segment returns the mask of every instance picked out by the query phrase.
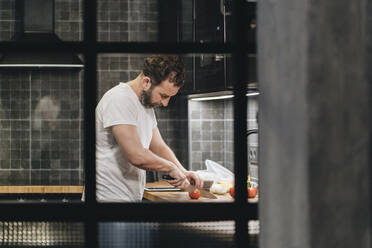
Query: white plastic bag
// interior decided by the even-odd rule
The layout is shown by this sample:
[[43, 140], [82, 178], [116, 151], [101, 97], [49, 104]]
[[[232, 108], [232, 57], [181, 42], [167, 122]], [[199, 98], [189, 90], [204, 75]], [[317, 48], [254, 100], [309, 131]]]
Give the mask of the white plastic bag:
[[202, 180], [207, 181], [205, 180], [210, 180], [214, 181], [214, 183], [220, 182], [231, 183], [234, 181], [234, 175], [231, 171], [219, 164], [215, 162], [210, 160], [206, 160], [205, 163], [207, 169], [205, 170], [199, 170], [195, 172], [200, 176]]

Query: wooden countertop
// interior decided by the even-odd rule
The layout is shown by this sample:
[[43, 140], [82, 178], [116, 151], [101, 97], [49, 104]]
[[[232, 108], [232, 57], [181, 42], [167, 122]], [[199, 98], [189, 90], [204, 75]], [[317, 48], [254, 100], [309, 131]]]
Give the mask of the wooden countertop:
[[[219, 198], [215, 199], [211, 199], [202, 197], [196, 200], [190, 198], [188, 192], [182, 191], [176, 191], [156, 192], [152, 191], [152, 192], [144, 190], [144, 198], [151, 201], [164, 202], [231, 202], [233, 201], [232, 197], [228, 194], [222, 195], [215, 195]], [[151, 183], [146, 183], [146, 187], [167, 187], [171, 186], [170, 184], [163, 180]]]
[[[215, 194], [216, 198], [218, 199], [212, 199], [201, 197], [200, 198], [196, 200], [190, 199], [188, 192], [180, 191], [170, 191], [162, 192], [146, 191], [145, 189], [144, 194], [144, 198], [151, 201], [162, 202], [233, 202], [233, 199], [228, 193], [223, 195], [219, 195]], [[170, 184], [165, 181], [159, 181], [151, 183], [146, 183], [146, 187], [167, 187], [171, 186]], [[258, 201], [257, 197], [254, 199], [249, 199], [249, 202], [253, 203]]]
[[76, 194], [80, 193], [80, 195], [83, 191], [84, 186], [0, 186], [0, 193], [5, 194], [11, 193], [20, 194], [26, 193], [34, 194], [53, 193], [57, 194], [60, 193], [67, 194], [71, 194], [76, 193]]

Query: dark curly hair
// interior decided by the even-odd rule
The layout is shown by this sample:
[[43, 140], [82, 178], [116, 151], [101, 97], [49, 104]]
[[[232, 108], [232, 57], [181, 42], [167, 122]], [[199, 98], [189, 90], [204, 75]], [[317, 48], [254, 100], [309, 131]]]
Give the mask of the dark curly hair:
[[184, 83], [185, 68], [184, 64], [182, 60], [179, 56], [175, 55], [153, 55], [147, 58], [146, 58], [143, 65], [142, 73], [146, 76], [151, 78], [152, 87], [158, 85], [163, 81], [169, 78], [170, 82], [174, 83], [175, 86], [182, 87]]

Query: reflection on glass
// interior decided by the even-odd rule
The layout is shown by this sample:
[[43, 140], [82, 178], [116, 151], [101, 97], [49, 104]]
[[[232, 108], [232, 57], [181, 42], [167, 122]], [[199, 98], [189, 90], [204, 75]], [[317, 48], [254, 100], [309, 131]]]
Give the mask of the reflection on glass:
[[[29, 191], [25, 188], [24, 192], [17, 192], [24, 195], [14, 195], [11, 187], [8, 193], [8, 200], [16, 200], [20, 198], [26, 201], [30, 200], [26, 193], [32, 191], [37, 194], [48, 193], [32, 199], [38, 201], [47, 200], [52, 196], [61, 201], [74, 201], [81, 196], [83, 180], [83, 144], [82, 139], [83, 135], [82, 122], [82, 71], [67, 69], [63, 70], [51, 68], [47, 70], [34, 70], [24, 69], [0, 70], [0, 134], [1, 138], [0, 145], [0, 182], [1, 186], [13, 186], [17, 185], [28, 186]], [[57, 185], [64, 185], [57, 191], [51, 188]], [[70, 190], [72, 194], [64, 194]], [[49, 194], [53, 192], [60, 196]]]
[[216, 221], [212, 222], [172, 222], [160, 223], [156, 222], [148, 223], [137, 223], [119, 222], [99, 223], [99, 248], [110, 247], [168, 247], [170, 243], [173, 245], [177, 244], [177, 247], [209, 247], [213, 248], [220, 247], [234, 247], [234, 243], [235, 225], [234, 221]]

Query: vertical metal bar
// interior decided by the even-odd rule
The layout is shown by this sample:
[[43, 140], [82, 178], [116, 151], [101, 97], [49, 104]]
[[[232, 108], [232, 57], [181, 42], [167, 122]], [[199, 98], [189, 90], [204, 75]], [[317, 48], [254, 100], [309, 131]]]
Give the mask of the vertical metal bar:
[[[371, 42], [367, 42], [365, 45], [366, 54], [365, 59], [365, 66], [364, 68], [366, 72], [366, 76], [369, 83], [371, 86], [372, 76], [372, 71], [370, 70], [370, 66], [372, 63], [372, 44]], [[371, 1], [367, 1], [366, 3], [365, 10], [363, 18], [364, 17], [366, 28], [367, 26], [366, 30], [371, 30], [372, 26], [372, 15], [366, 13], [371, 13], [372, 9], [372, 5]], [[368, 206], [370, 210], [372, 207], [372, 170], [370, 167], [369, 169], [369, 199]], [[369, 137], [369, 141], [368, 146], [370, 151], [369, 154], [369, 162], [372, 161], [372, 132], [370, 132]], [[372, 87], [370, 86], [369, 91], [369, 106], [372, 106]], [[372, 40], [372, 32], [368, 31], [367, 33], [366, 31], [366, 40], [369, 41]], [[372, 225], [372, 214], [369, 214], [369, 223], [371, 227]], [[369, 240], [369, 247], [372, 247], [372, 240], [370, 237]], [[371, 115], [369, 119], [371, 125], [372, 119]]]
[[85, 224], [85, 237], [86, 247], [98, 247], [98, 238], [97, 221], [95, 212], [96, 208], [96, 189], [95, 176], [96, 172], [95, 161], [95, 110], [97, 90], [96, 65], [97, 56], [96, 51], [96, 0], [83, 0], [83, 16], [84, 38], [83, 42], [85, 48], [84, 53], [85, 65], [83, 89], [84, 98], [84, 123], [85, 131], [84, 142], [85, 180], [85, 202], [87, 209], [87, 217]]
[[[192, 0], [192, 39], [193, 43], [197, 43], [196, 38], [196, 3], [195, 1], [197, 0]], [[194, 52], [192, 55], [192, 67], [193, 73], [192, 71], [193, 83], [193, 92], [196, 87], [196, 77], [195, 73], [196, 69], [196, 56]]]
[[[247, 23], [245, 18], [245, 0], [234, 0], [232, 3], [232, 18], [233, 46], [234, 48], [232, 56], [233, 68], [234, 92], [234, 153], [235, 175], [235, 203], [241, 211], [245, 211], [245, 207], [247, 202], [247, 186], [246, 182], [247, 178], [247, 143], [246, 130], [247, 108], [246, 87], [246, 73], [247, 68], [246, 57], [246, 51], [245, 32], [247, 32]], [[236, 220], [236, 232], [235, 237], [237, 247], [250, 247], [248, 236], [248, 219], [237, 217], [241, 214], [237, 213]]]

